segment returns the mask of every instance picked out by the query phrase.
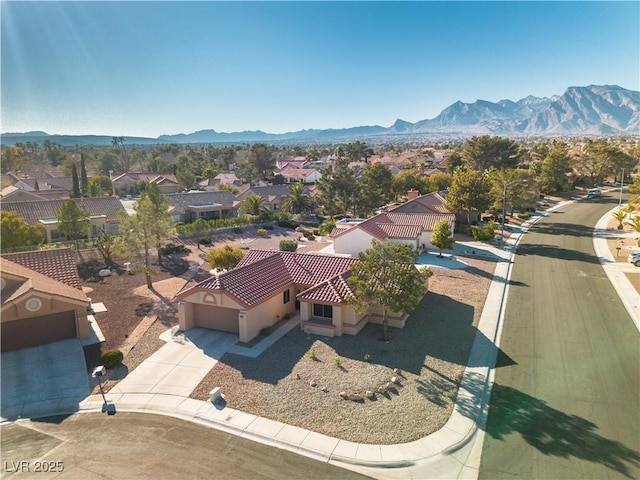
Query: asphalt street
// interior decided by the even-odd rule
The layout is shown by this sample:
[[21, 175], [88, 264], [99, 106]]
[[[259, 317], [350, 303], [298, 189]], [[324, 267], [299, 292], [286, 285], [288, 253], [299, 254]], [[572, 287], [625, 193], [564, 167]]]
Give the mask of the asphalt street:
[[76, 414], [71, 416], [22, 421], [2, 426], [2, 458], [0, 478], [23, 479], [167, 479], [196, 478], [211, 479], [362, 479], [367, 477], [307, 457], [249, 440], [190, 422], [163, 415], [118, 412], [118, 415], [109, 416], [99, 413]]
[[593, 247], [592, 230], [597, 220], [618, 202], [612, 195], [595, 200], [574, 203], [556, 211], [533, 226], [519, 244], [511, 277], [494, 386], [492, 392], [479, 478], [489, 479], [506, 478], [532, 479], [640, 478], [640, 340], [637, 329], [602, 269]]

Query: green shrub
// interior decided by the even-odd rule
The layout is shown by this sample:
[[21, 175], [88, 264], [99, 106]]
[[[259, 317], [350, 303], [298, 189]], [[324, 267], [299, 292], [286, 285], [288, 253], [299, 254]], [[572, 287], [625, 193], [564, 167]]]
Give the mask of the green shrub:
[[290, 218], [284, 217], [280, 217], [277, 221], [278, 226], [282, 227], [283, 228], [288, 228], [293, 229], [297, 228], [300, 224]]
[[198, 244], [207, 245], [211, 245], [212, 242], [210, 237], [202, 237], [198, 239]]
[[296, 240], [281, 240], [279, 244], [280, 247], [280, 251], [296, 252], [297, 250], [297, 245], [298, 245]]
[[336, 222], [335, 220], [325, 220], [325, 221], [321, 223], [318, 229], [318, 235], [329, 235], [334, 228], [335, 228]]
[[260, 330], [260, 334], [264, 336], [268, 336], [271, 332], [271, 331], [270, 327], [265, 327]]
[[471, 226], [471, 232], [474, 239], [478, 241], [487, 241], [492, 240], [495, 236], [495, 231], [497, 227], [497, 223], [490, 221], [485, 224], [482, 228], [475, 226]]
[[124, 356], [121, 350], [113, 349], [111, 350], [107, 350], [101, 353], [100, 359], [100, 363], [109, 369], [118, 367], [122, 363]]
[[261, 228], [256, 231], [256, 232], [259, 236], [264, 237], [266, 237], [267, 233], [267, 230], [263, 228]]
[[338, 357], [337, 356], [334, 360], [334, 365], [335, 363], [336, 367], [340, 368], [341, 366], [341, 359]]
[[526, 220], [530, 219], [532, 215], [530, 213], [526, 212], [524, 213], [522, 213], [518, 214], [518, 218], [523, 219], [521, 220]]
[[190, 253], [191, 251], [190, 249], [181, 244], [168, 243], [160, 248], [161, 254], [163, 255], [167, 255], [185, 253]]
[[313, 360], [317, 360], [317, 356], [316, 353], [314, 349], [310, 349], [312, 350], [309, 350], [308, 354], [307, 354], [309, 358]]
[[314, 235], [311, 231], [306, 231], [306, 229], [303, 233], [303, 235], [306, 239], [311, 240], [315, 240], [315, 236]]
[[233, 229], [233, 233], [237, 234], [241, 234], [243, 232], [241, 227], [236, 227]]
[[370, 354], [365, 354], [364, 357], [364, 361], [367, 362], [371, 362], [372, 358]]

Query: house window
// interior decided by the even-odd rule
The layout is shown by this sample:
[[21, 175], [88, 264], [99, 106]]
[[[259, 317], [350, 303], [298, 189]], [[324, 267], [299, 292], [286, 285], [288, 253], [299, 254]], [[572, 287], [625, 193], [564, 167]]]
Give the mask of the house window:
[[290, 290], [285, 290], [283, 293], [283, 303], [286, 304], [290, 302]]
[[313, 316], [318, 317], [332, 319], [333, 317], [333, 307], [330, 305], [317, 304], [313, 304]]

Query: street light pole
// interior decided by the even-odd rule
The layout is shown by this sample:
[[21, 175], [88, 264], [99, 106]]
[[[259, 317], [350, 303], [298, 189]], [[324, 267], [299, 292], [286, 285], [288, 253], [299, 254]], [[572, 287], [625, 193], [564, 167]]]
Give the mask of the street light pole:
[[622, 192], [624, 184], [624, 169], [625, 171], [624, 167], [622, 170], [621, 177], [621, 183], [619, 197], [619, 210], [621, 209], [622, 197]]

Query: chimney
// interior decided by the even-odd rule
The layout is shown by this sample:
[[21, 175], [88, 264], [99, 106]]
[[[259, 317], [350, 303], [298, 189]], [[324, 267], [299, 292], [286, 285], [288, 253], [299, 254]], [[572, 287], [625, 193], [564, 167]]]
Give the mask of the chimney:
[[413, 188], [409, 190], [407, 195], [408, 201], [410, 201], [416, 198], [420, 195], [419, 191], [418, 191]]

